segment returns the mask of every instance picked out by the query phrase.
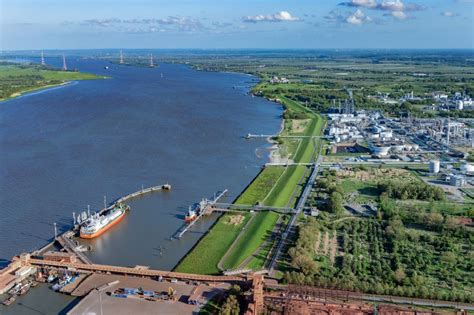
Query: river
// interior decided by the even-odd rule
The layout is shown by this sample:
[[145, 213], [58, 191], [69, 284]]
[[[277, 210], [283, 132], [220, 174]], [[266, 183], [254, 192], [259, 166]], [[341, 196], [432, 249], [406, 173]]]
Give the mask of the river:
[[[13, 255], [40, 247], [50, 241], [54, 234], [53, 223], [56, 222], [60, 232], [69, 229], [72, 224], [72, 213], [84, 211], [89, 204], [93, 211], [102, 208], [104, 196], [110, 201], [144, 187], [167, 183], [172, 185], [171, 192], [158, 192], [130, 201], [131, 212], [117, 225], [98, 238], [91, 241], [93, 251], [88, 254], [94, 262], [129, 266], [142, 265], [171, 270], [215, 220], [216, 216], [205, 218], [180, 240], [171, 241], [170, 237], [181, 225], [188, 206], [225, 188], [230, 189], [226, 201], [232, 201], [254, 177], [268, 158], [268, 144], [263, 140], [246, 140], [242, 137], [248, 133], [276, 133], [280, 126], [281, 107], [261, 98], [254, 98], [248, 95], [249, 87], [257, 82], [254, 77], [240, 74], [196, 71], [184, 65], [162, 64], [156, 68], [143, 68], [111, 64], [104, 60], [68, 58], [68, 67], [110, 77], [110, 79], [73, 82], [65, 86], [34, 93], [0, 103], [0, 239], [0, 262], [6, 263]], [[59, 59], [46, 59], [47, 63], [61, 64]]]

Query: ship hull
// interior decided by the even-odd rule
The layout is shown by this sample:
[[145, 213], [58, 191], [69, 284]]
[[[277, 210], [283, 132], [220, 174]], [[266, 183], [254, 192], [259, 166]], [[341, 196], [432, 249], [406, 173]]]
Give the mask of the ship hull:
[[96, 238], [104, 233], [112, 227], [121, 221], [124, 217], [126, 213], [126, 211], [123, 211], [121, 215], [111, 222], [102, 228], [98, 231], [94, 233], [90, 234], [85, 234], [81, 232], [80, 235], [81, 238], [88, 239]]
[[185, 223], [190, 223], [196, 219], [197, 217], [198, 216], [195, 216], [191, 217], [186, 217], [185, 219]]

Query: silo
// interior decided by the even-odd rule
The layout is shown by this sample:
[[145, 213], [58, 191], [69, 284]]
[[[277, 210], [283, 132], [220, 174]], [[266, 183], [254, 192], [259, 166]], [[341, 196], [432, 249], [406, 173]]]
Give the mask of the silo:
[[434, 174], [439, 173], [440, 169], [440, 161], [438, 160], [431, 160], [429, 164], [429, 172]]

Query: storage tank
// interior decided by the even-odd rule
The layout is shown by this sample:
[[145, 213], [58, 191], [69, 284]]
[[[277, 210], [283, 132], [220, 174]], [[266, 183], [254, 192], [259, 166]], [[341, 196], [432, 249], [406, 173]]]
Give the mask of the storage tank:
[[431, 160], [429, 164], [429, 172], [432, 173], [439, 173], [440, 169], [440, 161], [438, 160]]
[[461, 166], [461, 170], [466, 173], [473, 173], [474, 171], [474, 165], [472, 164], [466, 163]]

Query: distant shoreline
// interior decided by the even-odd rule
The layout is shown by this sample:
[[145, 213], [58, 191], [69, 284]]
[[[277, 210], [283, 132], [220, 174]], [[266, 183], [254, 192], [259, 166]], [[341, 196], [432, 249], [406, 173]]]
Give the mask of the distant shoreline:
[[63, 87], [67, 85], [72, 84], [77, 81], [73, 80], [75, 81], [67, 81], [56, 84], [52, 84], [44, 86], [31, 88], [18, 92], [12, 93], [9, 97], [5, 98], [0, 98], [0, 103], [1, 103], [14, 99], [25, 96], [32, 95], [38, 92], [42, 92], [48, 90], [54, 90], [52, 89]]

